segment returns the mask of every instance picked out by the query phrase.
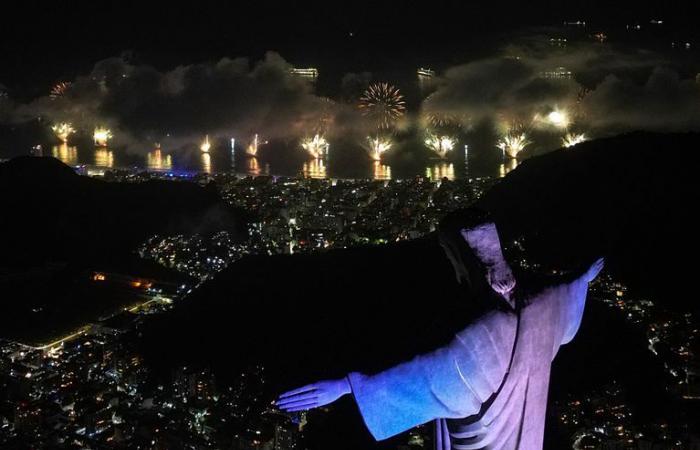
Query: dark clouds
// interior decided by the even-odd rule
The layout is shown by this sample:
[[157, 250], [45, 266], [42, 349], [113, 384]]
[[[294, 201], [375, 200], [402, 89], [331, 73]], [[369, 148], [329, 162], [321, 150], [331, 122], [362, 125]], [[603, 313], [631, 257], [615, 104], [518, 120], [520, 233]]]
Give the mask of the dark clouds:
[[438, 89], [428, 99], [424, 105], [425, 111], [456, 115], [477, 121], [500, 114], [517, 115], [528, 115], [544, 107], [549, 107], [573, 100], [579, 88], [573, 81], [549, 80], [541, 78], [535, 65], [521, 59], [509, 57], [483, 60], [473, 62], [447, 70]]
[[[99, 61], [88, 74], [77, 78], [61, 99], [42, 97], [26, 104], [15, 105], [9, 98], [0, 97], [0, 120], [20, 122], [42, 117], [48, 122], [70, 121], [84, 136], [89, 136], [95, 126], [109, 126], [115, 134], [114, 144], [126, 146], [131, 150], [150, 149], [155, 141], [170, 149], [195, 145], [206, 133], [213, 137], [249, 139], [257, 132], [266, 139], [293, 139], [320, 131], [327, 132], [332, 137], [341, 135], [364, 136], [369, 125], [359, 114], [353, 102], [373, 78], [369, 72], [348, 74], [338, 81], [338, 94], [334, 100], [315, 95], [310, 84], [290, 73], [291, 66], [277, 53], [268, 53], [261, 61], [252, 63], [244, 58], [224, 58], [216, 62], [180, 66], [164, 72], [149, 66], [131, 64], [118, 57]], [[593, 137], [636, 129], [680, 131], [700, 129], [700, 86], [693, 77], [679, 75], [678, 65], [656, 53], [589, 42], [570, 43], [566, 48], [552, 47], [546, 34], [540, 33], [519, 38], [517, 42], [504, 48], [501, 54], [448, 68], [438, 78], [435, 91], [419, 105], [413, 105], [412, 119], [419, 111], [459, 118], [464, 124], [515, 118], [521, 121], [557, 108], [573, 111], [575, 127]], [[561, 68], [572, 72], [573, 79], [554, 79], [543, 75]]]
[[[619, 48], [608, 44], [588, 43], [572, 43], [563, 48], [553, 47], [544, 36], [532, 36], [506, 48], [501, 56], [475, 61], [448, 69], [441, 78], [438, 89], [423, 103], [423, 110], [430, 113], [444, 113], [477, 120], [507, 118], [523, 121], [556, 108], [566, 108], [573, 114], [574, 126], [592, 136], [636, 130], [677, 131], [700, 130], [700, 86], [693, 76], [685, 79], [680, 75], [676, 63], [655, 53], [643, 50]], [[572, 79], [553, 79], [545, 74], [556, 70], [571, 71]]]
[[592, 127], [606, 129], [639, 129], [661, 131], [677, 131], [700, 130], [700, 85], [693, 79], [682, 80], [676, 71], [659, 67], [654, 69], [645, 82], [641, 83], [611, 75], [605, 78], [583, 101], [584, 108], [587, 112], [587, 120]]
[[268, 53], [262, 61], [254, 64], [243, 58], [234, 59], [224, 58], [217, 62], [178, 67], [168, 72], [160, 72], [149, 66], [134, 66], [118, 58], [99, 61], [89, 75], [77, 78], [63, 98], [53, 99], [44, 97], [17, 108], [16, 116], [19, 121], [42, 115], [52, 122], [68, 121], [88, 134], [94, 126], [103, 125], [113, 128], [116, 143], [137, 146], [140, 141], [149, 149], [153, 142], [171, 141], [184, 143], [200, 139], [206, 134], [214, 136], [251, 136], [255, 133], [262, 133], [267, 138], [298, 136], [328, 120], [327, 116], [336, 114], [334, 103], [314, 95], [309, 83], [290, 74], [291, 66], [276, 53]]

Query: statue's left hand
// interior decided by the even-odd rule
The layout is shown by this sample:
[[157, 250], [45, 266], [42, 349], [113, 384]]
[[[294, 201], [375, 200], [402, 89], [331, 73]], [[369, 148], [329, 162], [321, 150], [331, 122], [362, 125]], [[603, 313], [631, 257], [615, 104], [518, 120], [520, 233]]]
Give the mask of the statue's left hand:
[[286, 392], [280, 395], [274, 404], [283, 411], [290, 412], [306, 410], [326, 405], [332, 403], [342, 396], [351, 392], [351, 388], [347, 377], [335, 380], [327, 380], [314, 383]]
[[604, 265], [604, 258], [600, 258], [594, 262], [589, 268], [584, 275], [587, 282], [591, 282], [595, 279], [602, 269]]

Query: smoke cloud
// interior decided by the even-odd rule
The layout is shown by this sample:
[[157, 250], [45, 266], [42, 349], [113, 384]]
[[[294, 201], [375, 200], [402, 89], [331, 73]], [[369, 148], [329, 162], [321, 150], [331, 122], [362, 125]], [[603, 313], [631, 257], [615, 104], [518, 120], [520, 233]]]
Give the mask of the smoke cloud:
[[[292, 66], [278, 54], [270, 52], [260, 61], [253, 63], [244, 58], [223, 58], [217, 62], [186, 65], [163, 72], [146, 65], [133, 65], [118, 57], [98, 62], [89, 73], [74, 80], [62, 95], [41, 97], [24, 104], [16, 104], [0, 90], [0, 121], [18, 123], [31, 121], [40, 116], [46, 123], [69, 122], [85, 137], [98, 125], [112, 128], [115, 144], [134, 150], [150, 150], [156, 141], [172, 150], [197, 144], [205, 136], [250, 138], [257, 132], [265, 139], [294, 139], [318, 132], [333, 136], [365, 136], [371, 126], [360, 114], [353, 102], [374, 78], [368, 72], [348, 74], [338, 81], [338, 91], [333, 100], [316, 95], [311, 84], [291, 73]], [[437, 77], [434, 91], [417, 104], [409, 105], [409, 115], [399, 126], [409, 130], [409, 122], [431, 114], [455, 118], [466, 133], [473, 125], [490, 121], [494, 123], [530, 123], [556, 109], [568, 110], [572, 127], [593, 137], [634, 130], [677, 131], [700, 130], [700, 85], [692, 73], [658, 53], [593, 42], [553, 44], [547, 34], [530, 34], [503, 49], [500, 54], [448, 68]]]
[[572, 125], [590, 135], [597, 136], [636, 130], [671, 131], [700, 131], [700, 85], [693, 74], [684, 79], [681, 70], [671, 59], [652, 52], [597, 43], [568, 44], [563, 48], [555, 47], [545, 35], [524, 38], [518, 45], [507, 46], [500, 56], [475, 61], [446, 70], [435, 92], [421, 105], [424, 112], [430, 114], [445, 114], [473, 121], [486, 119], [528, 122], [538, 114], [542, 115], [559, 108], [568, 110], [572, 117]]

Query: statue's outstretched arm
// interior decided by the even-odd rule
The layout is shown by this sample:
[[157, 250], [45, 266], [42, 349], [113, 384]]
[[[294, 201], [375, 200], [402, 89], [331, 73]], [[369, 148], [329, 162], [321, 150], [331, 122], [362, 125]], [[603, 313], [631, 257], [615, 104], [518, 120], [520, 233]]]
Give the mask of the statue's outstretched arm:
[[449, 345], [371, 376], [353, 372], [344, 379], [319, 382], [282, 394], [276, 404], [285, 411], [297, 411], [327, 404], [347, 393], [352, 393], [369, 431], [379, 441], [435, 419], [465, 417], [478, 413], [483, 403], [497, 390], [505, 376], [515, 340], [517, 317], [512, 312], [492, 311], [459, 333]]
[[556, 312], [554, 319], [557, 323], [553, 325], [556, 333], [554, 340], [553, 358], [556, 354], [560, 346], [569, 343], [578, 331], [583, 315], [589, 283], [595, 279], [604, 266], [604, 259], [600, 258], [594, 262], [581, 273], [564, 275], [549, 283], [547, 287], [532, 297], [537, 301], [544, 301], [556, 306]]

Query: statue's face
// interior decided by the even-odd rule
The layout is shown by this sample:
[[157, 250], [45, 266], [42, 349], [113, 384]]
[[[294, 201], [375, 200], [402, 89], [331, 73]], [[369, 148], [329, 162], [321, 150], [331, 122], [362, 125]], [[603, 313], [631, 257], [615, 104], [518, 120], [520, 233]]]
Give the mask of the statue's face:
[[485, 268], [487, 281], [494, 291], [509, 299], [512, 292], [516, 285], [516, 281], [512, 271], [503, 254], [498, 234], [494, 223], [488, 222], [472, 228], [464, 229], [461, 232], [462, 236]]

